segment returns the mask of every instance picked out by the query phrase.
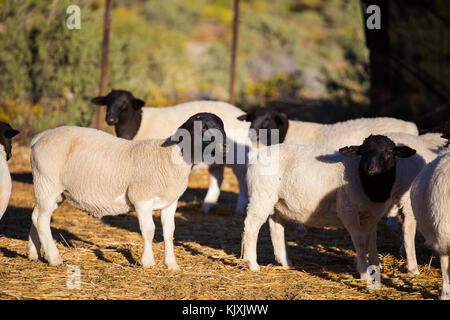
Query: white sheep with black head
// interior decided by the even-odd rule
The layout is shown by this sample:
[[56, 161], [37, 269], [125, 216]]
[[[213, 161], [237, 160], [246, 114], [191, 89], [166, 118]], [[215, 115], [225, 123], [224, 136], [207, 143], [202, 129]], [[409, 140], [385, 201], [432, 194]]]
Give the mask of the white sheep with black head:
[[[107, 96], [99, 96], [91, 100], [96, 105], [106, 105], [106, 122], [110, 125], [114, 125], [117, 137], [132, 140], [159, 139], [170, 135], [191, 116], [200, 112], [206, 112], [215, 114], [222, 119], [229, 142], [229, 153], [225, 164], [216, 164], [207, 166], [210, 175], [209, 187], [202, 206], [203, 212], [209, 212], [217, 202], [220, 194], [220, 188], [223, 181], [224, 166], [230, 166], [238, 181], [239, 189], [239, 195], [235, 211], [243, 214], [248, 202], [246, 184], [246, 155], [251, 144], [248, 138], [248, 130], [249, 124], [243, 123], [236, 118], [245, 113], [238, 108], [225, 102], [217, 101], [196, 101], [184, 103], [175, 106], [162, 108], [144, 107], [144, 101], [135, 98], [131, 92], [124, 90], [112, 90]], [[204, 167], [203, 163], [200, 167]]]
[[[125, 140], [95, 129], [76, 127], [60, 127], [45, 131], [34, 138], [31, 144], [31, 162], [34, 186], [35, 202], [28, 244], [28, 257], [33, 260], [40, 258], [42, 244], [46, 259], [50, 265], [57, 265], [63, 262], [51, 235], [50, 226], [51, 214], [65, 198], [77, 208], [85, 211], [98, 218], [108, 215], [116, 215], [136, 211], [144, 243], [144, 249], [141, 261], [144, 268], [155, 265], [152, 249], [152, 244], [155, 228], [152, 215], [154, 210], [161, 210], [161, 218], [165, 248], [165, 263], [169, 269], [178, 269], [173, 249], [174, 219], [178, 200], [187, 188], [189, 175], [196, 158], [204, 162], [205, 149], [210, 150], [216, 160], [224, 159], [226, 137], [222, 121], [215, 115], [208, 113], [200, 113], [190, 117], [170, 138], [139, 141]], [[212, 131], [218, 133], [209, 143], [203, 136]], [[181, 133], [182, 141], [177, 142]], [[196, 154], [197, 150], [201, 152], [200, 157]]]
[[[370, 265], [379, 265], [379, 259], [376, 247], [376, 235], [377, 223], [408, 189], [411, 183], [408, 172], [419, 166], [424, 160], [415, 155], [415, 150], [406, 146], [396, 146], [389, 138], [379, 135], [371, 135], [360, 145], [341, 148], [338, 153], [331, 149], [311, 146], [282, 144], [265, 147], [251, 151], [247, 179], [249, 191], [249, 203], [245, 223], [243, 240], [244, 246], [244, 257], [252, 271], [259, 269], [256, 259], [256, 245], [258, 232], [263, 223], [269, 218], [272, 241], [276, 260], [284, 266], [290, 265], [286, 250], [284, 238], [284, 221], [289, 220], [307, 226], [319, 227], [334, 226], [344, 226], [350, 234], [356, 251], [357, 270], [363, 278], [368, 278], [366, 254]], [[273, 155], [269, 157], [261, 156], [266, 154]]]

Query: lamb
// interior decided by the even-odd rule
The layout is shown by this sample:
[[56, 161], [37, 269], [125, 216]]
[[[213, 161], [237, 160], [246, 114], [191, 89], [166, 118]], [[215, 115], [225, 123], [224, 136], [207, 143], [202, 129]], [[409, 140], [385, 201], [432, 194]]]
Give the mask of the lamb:
[[11, 157], [12, 142], [12, 138], [20, 132], [11, 127], [8, 123], [0, 121], [0, 220], [8, 207], [9, 200], [11, 193], [11, 178], [7, 162]]
[[[339, 154], [330, 149], [311, 146], [282, 144], [264, 147], [250, 153], [250, 163], [247, 174], [249, 201], [243, 236], [244, 258], [251, 270], [259, 270], [256, 257], [256, 243], [259, 230], [263, 223], [269, 218], [270, 231], [276, 260], [285, 267], [291, 264], [287, 256], [284, 238], [284, 220], [290, 220], [303, 225], [316, 227], [335, 226], [344, 226], [350, 234], [356, 251], [357, 270], [363, 280], [368, 278], [366, 254], [370, 265], [379, 265], [379, 259], [376, 248], [376, 233], [377, 223], [408, 188], [410, 184], [408, 172], [423, 163], [422, 159], [415, 154], [415, 150], [406, 146], [396, 146], [389, 138], [379, 135], [370, 135], [360, 146], [352, 146], [339, 149]], [[275, 155], [267, 158], [265, 154]]]
[[[217, 101], [197, 101], [184, 103], [171, 107], [161, 108], [143, 107], [145, 102], [134, 97], [132, 93], [124, 90], [112, 90], [108, 95], [97, 97], [91, 100], [94, 104], [107, 106], [106, 121], [109, 125], [114, 125], [117, 136], [125, 139], [134, 140], [157, 139], [166, 137], [173, 133], [185, 120], [194, 114], [201, 112], [214, 113], [223, 120], [227, 135], [232, 141], [228, 142], [232, 155], [226, 158], [233, 161], [226, 161], [232, 169], [238, 180], [239, 194], [235, 212], [244, 213], [247, 203], [247, 192], [245, 180], [246, 168], [245, 159], [249, 148], [248, 129], [249, 125], [235, 119], [245, 112], [228, 103]], [[201, 210], [208, 213], [217, 202], [220, 194], [220, 189], [223, 179], [224, 165], [212, 165], [208, 167], [210, 176], [209, 187]], [[238, 151], [244, 155], [237, 155]]]
[[450, 249], [450, 153], [444, 153], [426, 166], [414, 180], [411, 189], [410, 198], [414, 216], [417, 221], [417, 227], [426, 240], [426, 244], [428, 245], [439, 254], [442, 274], [442, 291], [440, 297], [443, 300], [450, 300], [450, 267], [449, 263]]
[[[220, 118], [210, 113], [200, 113], [190, 117], [170, 138], [139, 141], [125, 140], [95, 129], [65, 126], [45, 131], [34, 138], [31, 144], [31, 162], [34, 186], [35, 204], [27, 249], [29, 260], [39, 259], [41, 243], [49, 265], [57, 265], [63, 262], [53, 241], [50, 229], [51, 213], [66, 199], [77, 208], [85, 211], [98, 218], [108, 215], [117, 215], [136, 210], [144, 243], [144, 249], [141, 261], [143, 268], [155, 265], [152, 249], [152, 243], [155, 227], [152, 216], [153, 210], [161, 210], [161, 217], [165, 247], [165, 263], [169, 269], [178, 269], [173, 250], [174, 216], [179, 198], [187, 188], [190, 171], [195, 159], [205, 161], [203, 154], [206, 149], [214, 151], [216, 161], [220, 160], [224, 153], [226, 135]], [[213, 129], [220, 133], [221, 137], [208, 144], [202, 139]], [[177, 137], [186, 130], [192, 138], [177, 144]], [[202, 152], [201, 158], [196, 153], [196, 148]], [[201, 131], [195, 129], [199, 122]]]
[[[283, 113], [272, 109], [265, 109], [259, 108], [250, 113], [239, 116], [238, 119], [242, 121], [250, 122], [251, 136], [253, 141], [260, 139], [259, 133], [261, 129], [271, 130], [275, 129], [279, 129], [279, 143], [298, 144], [318, 146], [334, 149], [338, 148], [343, 145], [361, 144], [364, 139], [371, 134], [383, 134], [386, 132], [403, 132], [418, 136], [418, 131], [417, 127], [414, 123], [392, 118], [383, 117], [373, 118], [364, 118], [335, 123], [336, 124], [322, 124], [310, 122], [288, 120], [287, 116]], [[266, 145], [273, 145], [270, 134], [265, 141], [260, 141]]]

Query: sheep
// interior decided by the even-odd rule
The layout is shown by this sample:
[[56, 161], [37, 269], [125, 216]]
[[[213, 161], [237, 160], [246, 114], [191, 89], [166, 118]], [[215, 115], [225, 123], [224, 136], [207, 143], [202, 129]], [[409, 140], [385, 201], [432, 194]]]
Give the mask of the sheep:
[[[133, 140], [158, 139], [170, 135], [189, 117], [199, 112], [207, 112], [216, 114], [223, 120], [227, 136], [236, 144], [233, 148], [230, 142], [230, 149], [235, 154], [239, 152], [244, 153], [242, 161], [238, 161], [237, 155], [231, 157], [231, 161], [227, 161], [237, 178], [239, 187], [239, 195], [235, 212], [244, 213], [248, 200], [245, 179], [246, 168], [245, 155], [248, 151], [250, 143], [247, 133], [249, 125], [235, 119], [245, 112], [228, 103], [217, 101], [197, 101], [184, 103], [171, 107], [161, 108], [143, 107], [145, 102], [134, 97], [131, 92], [123, 90], [112, 90], [108, 95], [96, 97], [90, 101], [96, 105], [107, 105], [106, 122], [110, 125], [114, 125], [117, 137]], [[210, 174], [209, 187], [202, 206], [202, 212], [209, 212], [217, 202], [220, 194], [220, 189], [223, 179], [224, 165], [210, 165], [208, 169]]]
[[[318, 146], [334, 149], [338, 148], [343, 145], [360, 144], [369, 134], [383, 134], [386, 132], [403, 132], [418, 136], [418, 131], [417, 127], [414, 123], [392, 118], [383, 117], [373, 118], [365, 118], [350, 120], [333, 124], [322, 124], [310, 122], [288, 120], [287, 116], [283, 113], [272, 109], [265, 109], [259, 108], [250, 113], [239, 116], [238, 120], [250, 122], [251, 136], [253, 141], [259, 139], [259, 134], [261, 129], [271, 130], [275, 129], [279, 129], [279, 143], [298, 144]], [[266, 141], [260, 141], [264, 144], [269, 145], [273, 144], [269, 135]]]
[[[276, 110], [264, 108], [258, 108], [249, 113], [239, 116], [238, 120], [250, 122], [250, 129], [249, 136], [254, 143], [260, 141], [266, 145], [271, 145], [275, 143], [283, 143], [319, 146], [334, 149], [338, 148], [343, 145], [359, 144], [370, 134], [382, 134], [389, 131], [404, 132], [418, 136], [418, 131], [417, 127], [414, 123], [392, 118], [365, 118], [340, 122], [333, 124], [322, 124], [310, 122], [298, 121], [289, 120], [285, 114]], [[268, 130], [278, 130], [278, 141], [272, 141], [272, 135], [260, 136], [263, 129]], [[298, 231], [304, 231], [303, 227], [299, 224]]]
[[18, 134], [19, 134], [19, 131], [12, 128], [8, 123], [0, 121], [0, 220], [8, 207], [9, 200], [11, 193], [11, 178], [7, 162], [11, 158], [12, 142], [12, 138]]
[[417, 222], [417, 228], [426, 240], [426, 244], [439, 254], [442, 274], [442, 291], [439, 299], [446, 300], [450, 300], [450, 267], [449, 263], [450, 247], [450, 152], [443, 154], [427, 165], [414, 180], [411, 188], [410, 199], [414, 216]]
[[[425, 166], [436, 158], [439, 154], [448, 150], [445, 144], [449, 141], [440, 133], [428, 133], [423, 135], [417, 136], [405, 133], [397, 132], [392, 132], [384, 134], [389, 138], [397, 145], [402, 145], [413, 146], [417, 155], [424, 161], [416, 163], [415, 169], [408, 172], [410, 187], [414, 179]], [[398, 216], [400, 209], [402, 209], [404, 219], [402, 225], [403, 239], [402, 246], [405, 250], [406, 254], [408, 272], [412, 274], [419, 274], [416, 260], [414, 243], [415, 231], [416, 226], [412, 213], [409, 194], [410, 188], [408, 189], [393, 206], [387, 214], [388, 220], [388, 226], [392, 227], [392, 220]]]
[[[368, 251], [369, 265], [379, 265], [379, 259], [376, 248], [376, 231], [377, 223], [397, 200], [408, 188], [410, 183], [408, 171], [415, 170], [423, 161], [420, 157], [415, 155], [415, 150], [406, 146], [396, 146], [389, 138], [379, 135], [371, 135], [359, 146], [352, 146], [339, 149], [339, 154], [331, 149], [313, 146], [282, 144], [259, 148], [251, 151], [247, 176], [249, 195], [249, 201], [243, 234], [244, 258], [251, 270], [259, 270], [256, 257], [256, 243], [259, 230], [263, 223], [269, 218], [270, 231], [276, 260], [283, 266], [291, 265], [286, 252], [284, 237], [284, 220], [290, 220], [303, 225], [315, 227], [327, 227], [344, 226], [350, 234], [356, 251], [357, 270], [363, 280], [368, 278], [366, 255]], [[264, 157], [265, 153], [272, 156]]]
[[[224, 153], [226, 135], [220, 118], [210, 113], [200, 113], [190, 117], [170, 138], [139, 141], [126, 140], [95, 129], [65, 126], [45, 131], [34, 138], [31, 143], [31, 162], [34, 186], [35, 203], [27, 248], [29, 260], [39, 259], [41, 243], [47, 260], [51, 266], [61, 264], [62, 260], [51, 236], [50, 221], [52, 212], [66, 199], [75, 207], [85, 211], [98, 218], [108, 215], [116, 215], [136, 211], [144, 243], [144, 249], [141, 261], [143, 267], [150, 267], [155, 264], [152, 251], [152, 242], [155, 228], [152, 216], [153, 210], [161, 210], [161, 217], [165, 247], [165, 263], [169, 269], [178, 269], [173, 250], [174, 217], [178, 200], [187, 188], [190, 171], [195, 159], [206, 160], [202, 154], [199, 159], [197, 149], [202, 152], [214, 145], [215, 159], [220, 160]], [[222, 141], [218, 138], [207, 145], [201, 137], [213, 129], [221, 133]], [[175, 141], [180, 133], [187, 130], [192, 138], [185, 141], [185, 136], [179, 145]], [[194, 130], [196, 123], [200, 123], [200, 131]]]

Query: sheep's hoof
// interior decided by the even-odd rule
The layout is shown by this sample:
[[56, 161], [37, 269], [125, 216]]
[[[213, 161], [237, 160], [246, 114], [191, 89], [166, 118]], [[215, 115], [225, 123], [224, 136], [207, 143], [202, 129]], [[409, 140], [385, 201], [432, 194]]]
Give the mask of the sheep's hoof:
[[283, 267], [292, 267], [292, 263], [289, 258], [284, 258], [286, 259], [277, 258], [276, 256], [275, 260]]
[[258, 271], [260, 270], [260, 266], [256, 263], [248, 263], [248, 264], [250, 271]]
[[440, 300], [450, 300], [450, 292], [442, 292], [440, 296]]
[[203, 202], [202, 209], [201, 209], [204, 213], [208, 213], [214, 206], [214, 203], [210, 203], [206, 202], [204, 204]]
[[367, 280], [371, 279], [371, 278], [368, 272], [364, 272], [360, 273], [360, 279], [363, 280]]
[[62, 264], [63, 262], [62, 258], [58, 255], [54, 257], [52, 257], [46, 256], [45, 258], [48, 262], [50, 266], [57, 266]]
[[150, 268], [155, 266], [155, 261], [152, 259], [148, 261], [146, 260], [141, 260], [142, 267], [145, 268]]
[[408, 268], [408, 273], [412, 275], [419, 275], [420, 273], [420, 272], [417, 267], [409, 269]]
[[34, 249], [32, 249], [28, 248], [27, 255], [29, 260], [30, 260], [34, 261], [39, 259], [40, 257], [39, 253]]
[[180, 270], [179, 266], [177, 265], [179, 264], [173, 263], [172, 264], [168, 264], [167, 266], [169, 270], [173, 270], [176, 271]]

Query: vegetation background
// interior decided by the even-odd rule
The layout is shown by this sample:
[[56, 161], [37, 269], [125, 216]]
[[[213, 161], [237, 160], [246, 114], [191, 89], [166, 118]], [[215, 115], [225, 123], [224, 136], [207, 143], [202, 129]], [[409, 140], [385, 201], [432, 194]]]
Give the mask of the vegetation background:
[[[287, 113], [292, 118], [325, 122], [331, 122], [368, 114], [369, 102], [369, 54], [366, 44], [361, 3], [357, 0], [241, 0], [237, 71], [236, 104], [244, 109], [259, 106], [287, 107]], [[37, 132], [63, 124], [88, 126], [98, 109], [89, 100], [98, 94], [99, 84], [104, 0], [53, 0], [31, 1], [0, 0], [0, 120], [7, 121], [22, 131], [20, 139], [26, 141]], [[233, 17], [232, 0], [115, 0], [112, 13], [109, 88], [129, 90], [146, 101], [147, 106], [161, 107], [196, 99], [228, 100], [228, 91], [231, 39], [231, 26]], [[413, 58], [407, 60], [399, 56], [410, 65], [417, 65], [417, 57], [423, 58], [428, 52], [410, 54], [412, 48], [425, 38], [429, 45], [424, 47], [439, 52], [440, 47], [447, 48], [429, 62], [422, 63], [422, 69], [429, 71], [428, 80], [438, 83], [443, 96], [432, 103], [448, 111], [449, 73], [442, 64], [448, 57], [448, 31], [435, 33], [435, 38], [428, 38], [427, 33], [413, 34], [414, 41], [405, 46], [402, 36], [394, 38], [405, 47], [396, 50]], [[65, 10], [72, 4], [77, 4], [81, 9], [81, 30], [69, 30], [65, 25], [68, 15]], [[426, 12], [421, 17], [438, 30], [442, 30], [442, 11], [437, 16]], [[405, 113], [410, 120], [421, 117], [420, 107], [431, 100], [421, 98], [415, 111]], [[418, 92], [422, 82], [412, 79], [407, 91]], [[399, 20], [399, 30], [408, 30], [412, 26]], [[397, 103], [409, 106], [411, 102], [400, 99]], [[408, 73], [406, 77], [415, 78]]]

